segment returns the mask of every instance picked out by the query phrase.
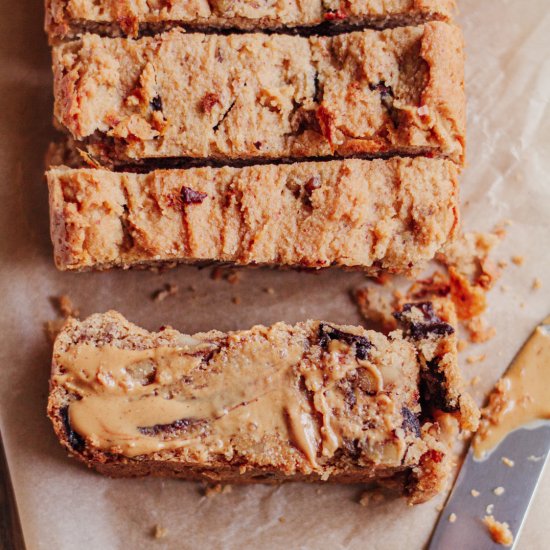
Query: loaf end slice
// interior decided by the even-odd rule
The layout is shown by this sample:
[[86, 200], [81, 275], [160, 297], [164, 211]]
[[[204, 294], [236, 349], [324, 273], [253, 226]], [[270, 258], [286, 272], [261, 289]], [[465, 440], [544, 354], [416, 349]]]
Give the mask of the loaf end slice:
[[[164, 476], [212, 482], [236, 483], [326, 480], [343, 483], [382, 481], [399, 485], [413, 503], [422, 502], [442, 490], [452, 465], [452, 455], [430, 406], [421, 394], [423, 371], [416, 342], [397, 330], [388, 336], [361, 328], [311, 321], [290, 326], [283, 323], [231, 333], [211, 332], [187, 336], [167, 327], [154, 334], [136, 326], [116, 312], [94, 315], [83, 321], [69, 319], [54, 345], [48, 412], [61, 443], [75, 457], [104, 474], [115, 477]], [[474, 425], [478, 411], [456, 410], [453, 414], [464, 424]], [[448, 339], [452, 329], [429, 334], [432, 340]], [[457, 379], [448, 378], [445, 385], [450, 387]], [[407, 312], [416, 315], [414, 305]]]

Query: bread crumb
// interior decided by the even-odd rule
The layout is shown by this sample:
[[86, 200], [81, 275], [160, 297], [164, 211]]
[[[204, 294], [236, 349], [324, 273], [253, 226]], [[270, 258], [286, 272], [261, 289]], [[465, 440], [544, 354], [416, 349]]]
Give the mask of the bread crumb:
[[468, 347], [469, 343], [465, 340], [463, 339], [459, 339], [457, 343], [457, 348], [458, 352], [462, 352], [463, 351]]
[[212, 497], [221, 494], [226, 494], [232, 492], [232, 486], [227, 484], [224, 485], [220, 483], [206, 486], [204, 490], [204, 496], [208, 497]]
[[513, 263], [517, 266], [522, 266], [525, 262], [525, 258], [522, 256], [520, 255], [516, 255], [511, 258], [512, 263]]
[[481, 380], [481, 377], [479, 376], [474, 376], [470, 381], [470, 385], [473, 387], [477, 386]]
[[65, 319], [57, 319], [55, 320], [49, 320], [44, 323], [44, 330], [49, 342], [53, 343], [55, 340], [58, 334], [62, 329], [65, 323]]
[[515, 463], [515, 462], [507, 457], [502, 457], [501, 460], [503, 464], [511, 468], [512, 467], [514, 467]]
[[471, 492], [472, 497], [476, 498], [480, 496], [480, 492], [474, 489], [472, 489]]
[[231, 298], [233, 299], [232, 300], [233, 304], [238, 305], [241, 303], [241, 299], [240, 296], [235, 296]]
[[67, 318], [68, 317], [79, 317], [79, 311], [74, 305], [72, 301], [68, 295], [61, 295], [58, 299], [58, 303], [59, 311], [63, 317]]
[[217, 281], [222, 279], [231, 284], [237, 284], [240, 280], [241, 276], [240, 272], [232, 268], [226, 268], [218, 266], [212, 270], [211, 275], [211, 279]]
[[508, 262], [504, 260], [501, 260], [497, 262], [497, 266], [502, 269], [504, 269], [508, 267]]
[[509, 528], [509, 525], [505, 522], [500, 522], [495, 519], [492, 515], [488, 515], [483, 518], [483, 522], [488, 529], [492, 539], [495, 543], [500, 544], [506, 546], [511, 546], [514, 541], [514, 537]]
[[268, 287], [264, 289], [264, 293], [265, 292], [270, 295], [274, 295], [276, 290], [271, 287]]
[[486, 513], [489, 514], [489, 515], [493, 513], [494, 508], [494, 504], [489, 504], [486, 508]]
[[384, 493], [379, 490], [370, 490], [363, 493], [360, 498], [359, 503], [361, 506], [366, 507], [372, 504], [378, 504], [384, 501], [385, 497]]
[[281, 523], [285, 523], [286, 519], [284, 516], [280, 516], [278, 521]]
[[170, 283], [166, 283], [161, 289], [155, 291], [152, 295], [153, 301], [157, 302], [161, 302], [168, 298], [177, 294], [179, 290], [178, 286], [174, 284]]
[[493, 493], [497, 496], [502, 496], [505, 492], [505, 488], [500, 486], [493, 490]]
[[482, 354], [478, 355], [470, 356], [465, 361], [469, 364], [474, 364], [482, 362], [486, 360], [486, 354]]
[[451, 513], [449, 516], [448, 521], [451, 523], [455, 523], [457, 519], [457, 515], [455, 513]]
[[393, 315], [393, 308], [389, 299], [378, 290], [372, 287], [365, 287], [356, 290], [354, 294], [355, 299], [361, 314], [365, 320], [374, 322], [380, 324], [382, 329], [387, 332], [391, 332], [397, 328], [397, 322]]
[[167, 529], [157, 524], [152, 530], [152, 536], [156, 539], [162, 539], [166, 537], [168, 532]]
[[532, 285], [532, 289], [534, 290], [538, 290], [542, 288], [542, 283], [541, 279], [537, 277], [538, 278], [535, 278]]
[[488, 324], [487, 320], [482, 316], [478, 316], [466, 321], [465, 320], [464, 325], [468, 333], [469, 338], [472, 343], [484, 343], [495, 337], [496, 333], [496, 329]]

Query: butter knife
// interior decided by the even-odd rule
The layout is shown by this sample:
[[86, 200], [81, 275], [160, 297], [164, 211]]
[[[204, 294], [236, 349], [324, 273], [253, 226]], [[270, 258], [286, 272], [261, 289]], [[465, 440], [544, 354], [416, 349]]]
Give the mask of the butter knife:
[[[535, 420], [511, 430], [485, 457], [478, 458], [472, 444], [469, 449], [453, 489], [441, 514], [427, 550], [497, 550], [505, 547], [494, 542], [482, 520], [486, 515], [493, 515], [496, 520], [507, 523], [514, 536], [513, 549], [517, 542], [532, 499], [550, 453], [550, 420]], [[532, 368], [540, 387], [545, 384], [541, 373], [550, 380], [550, 317], [538, 326], [513, 361], [504, 378], [515, 372], [518, 380], [523, 383], [531, 373], [525, 371]], [[550, 397], [545, 406], [550, 407]], [[550, 394], [550, 389], [546, 388], [546, 395]], [[538, 389], [539, 401], [542, 390]], [[508, 415], [513, 419], [518, 416]]]

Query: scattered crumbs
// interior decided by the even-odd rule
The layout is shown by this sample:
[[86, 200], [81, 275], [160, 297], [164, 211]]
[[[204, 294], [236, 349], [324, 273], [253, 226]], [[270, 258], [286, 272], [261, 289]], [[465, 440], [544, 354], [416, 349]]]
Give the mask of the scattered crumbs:
[[317, 490], [316, 488], [316, 493], [317, 495], [321, 495], [322, 493], [322, 491], [319, 487]]
[[472, 489], [471, 492], [472, 497], [476, 498], [480, 496], [480, 492], [474, 489]]
[[502, 496], [505, 492], [505, 488], [501, 486], [494, 488], [493, 493], [497, 496]]
[[508, 292], [509, 288], [509, 286], [504, 284], [503, 283], [500, 287], [501, 292], [505, 293]]
[[218, 483], [214, 485], [207, 485], [204, 490], [204, 496], [208, 497], [212, 497], [221, 494], [226, 494], [232, 492], [232, 486], [230, 485]]
[[241, 275], [237, 270], [230, 268], [226, 268], [218, 266], [212, 270], [211, 275], [211, 279], [216, 281], [223, 280], [231, 284], [236, 284], [240, 281]]
[[538, 462], [545, 459], [545, 455], [538, 456], [530, 455], [527, 460], [533, 462]]
[[451, 513], [449, 516], [448, 521], [451, 523], [455, 523], [457, 519], [457, 515], [455, 513]]
[[239, 305], [241, 303], [241, 299], [240, 296], [236, 296], [232, 297], [232, 303], [236, 305]]
[[521, 309], [524, 309], [526, 304], [524, 303], [526, 302], [521, 302], [519, 305]]
[[436, 506], [436, 511], [441, 512], [443, 510], [444, 506], [443, 504], [440, 504]]
[[509, 525], [505, 522], [500, 522], [495, 519], [492, 515], [488, 515], [483, 518], [483, 522], [487, 527], [492, 539], [495, 543], [500, 544], [506, 546], [510, 546], [514, 543], [514, 538], [509, 528]]
[[504, 269], [508, 267], [508, 262], [504, 260], [501, 260], [497, 262], [497, 266], [501, 269]]
[[264, 288], [264, 292], [270, 295], [274, 295], [275, 293], [275, 289], [271, 287], [266, 287], [268, 288]]
[[511, 468], [514, 467], [515, 463], [515, 462], [507, 457], [502, 457], [501, 460], [503, 464]]
[[459, 339], [457, 344], [457, 348], [458, 352], [462, 352], [463, 351], [467, 348], [469, 344], [468, 341], [467, 341], [463, 339]]
[[485, 361], [486, 357], [486, 354], [482, 354], [478, 355], [474, 355], [470, 356], [465, 361], [469, 364], [474, 364], [479, 363]]
[[477, 386], [480, 382], [481, 381], [481, 377], [479, 376], [474, 376], [470, 381], [470, 385], [473, 387]]
[[197, 291], [197, 287], [194, 285], [189, 285], [188, 287], [188, 291], [192, 292], [196, 292]]
[[280, 518], [278, 519], [279, 523], [285, 523], [286, 519], [284, 516], [280, 516], [282, 517], [278, 517]]
[[496, 329], [488, 324], [487, 320], [482, 316], [478, 316], [464, 322], [465, 327], [468, 332], [469, 338], [472, 343], [484, 343], [495, 337], [496, 333]]
[[510, 220], [504, 220], [497, 224], [493, 230], [493, 234], [494, 234], [501, 239], [503, 239], [506, 235], [506, 230], [505, 228], [512, 225], [514, 223]]
[[542, 288], [542, 281], [540, 278], [536, 277], [533, 282], [532, 287], [533, 290], [538, 290]]
[[161, 289], [155, 291], [152, 295], [153, 301], [157, 302], [161, 302], [168, 298], [177, 294], [179, 290], [178, 286], [174, 284], [170, 283], [165, 283]]
[[162, 539], [166, 537], [168, 532], [167, 529], [157, 524], [152, 530], [152, 536], [156, 539]]
[[493, 513], [494, 508], [494, 504], [489, 504], [486, 508], [486, 512], [489, 516], [490, 515]]

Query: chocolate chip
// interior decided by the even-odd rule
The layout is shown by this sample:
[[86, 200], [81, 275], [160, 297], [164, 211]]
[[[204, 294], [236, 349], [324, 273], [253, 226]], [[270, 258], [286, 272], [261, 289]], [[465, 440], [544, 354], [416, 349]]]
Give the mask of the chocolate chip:
[[349, 456], [354, 459], [358, 459], [361, 455], [362, 449], [360, 442], [356, 439], [352, 440], [344, 438], [342, 442], [344, 448]]
[[176, 435], [204, 422], [202, 420], [194, 418], [183, 418], [168, 424], [158, 424], [146, 427], [139, 427], [137, 428], [140, 433], [147, 436], [170, 435]]
[[420, 392], [423, 405], [448, 413], [456, 412], [459, 408], [457, 405], [451, 405], [448, 398], [446, 389], [447, 381], [444, 372], [440, 371], [437, 359], [427, 362], [426, 367], [421, 370]]
[[[401, 312], [394, 313], [394, 317], [403, 324], [407, 326], [407, 334], [411, 337], [416, 340], [424, 339], [430, 336], [445, 336], [453, 334], [455, 332], [453, 327], [438, 317], [435, 313], [431, 302], [417, 303], [407, 304], [403, 307]], [[419, 310], [423, 315], [423, 321], [412, 320], [410, 315], [413, 309]]]
[[63, 424], [66, 434], [67, 441], [73, 450], [77, 452], [82, 452], [85, 447], [85, 440], [76, 432], [72, 428], [69, 418], [69, 407], [68, 405], [59, 410], [59, 414], [62, 420]]
[[345, 332], [326, 324], [322, 323], [319, 327], [318, 340], [321, 347], [326, 350], [331, 340], [335, 340], [342, 341], [355, 348], [355, 354], [358, 359], [363, 360], [367, 358], [369, 350], [372, 346], [371, 342], [365, 337]]
[[421, 435], [420, 425], [418, 417], [409, 409], [407, 407], [403, 407], [401, 411], [403, 418], [402, 427], [406, 432], [413, 433], [418, 437], [422, 436]]
[[162, 111], [163, 109], [163, 105], [161, 97], [157, 95], [150, 101], [150, 105], [153, 110], [156, 111]]
[[208, 195], [205, 193], [199, 192], [190, 188], [183, 186], [180, 193], [181, 200], [184, 205], [189, 204], [201, 204]]

